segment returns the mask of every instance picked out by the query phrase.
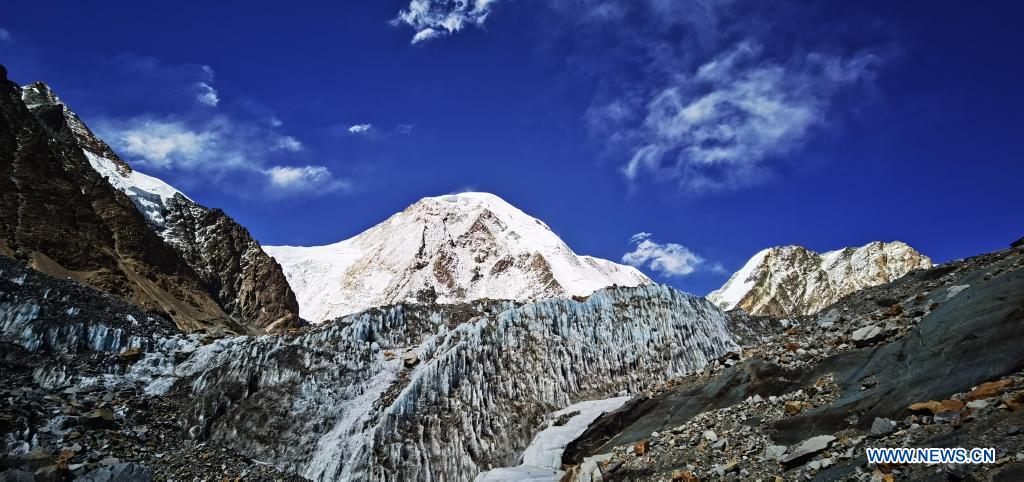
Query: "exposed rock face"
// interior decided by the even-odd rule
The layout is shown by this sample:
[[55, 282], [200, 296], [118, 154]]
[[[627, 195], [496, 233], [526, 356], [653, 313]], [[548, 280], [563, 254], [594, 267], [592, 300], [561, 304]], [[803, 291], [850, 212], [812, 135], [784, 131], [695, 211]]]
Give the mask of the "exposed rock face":
[[283, 266], [292, 287], [297, 293], [302, 316], [316, 323], [373, 307], [406, 301], [422, 290], [433, 290], [439, 302], [450, 303], [487, 298], [530, 301], [554, 297], [585, 296], [606, 286], [635, 286], [652, 282], [635, 268], [587, 256], [577, 255], [542, 222], [528, 215], [496, 196], [485, 193], [463, 193], [423, 199], [356, 237], [331, 245], [316, 247], [265, 247]]
[[160, 311], [185, 328], [235, 329], [233, 322], [206, 292], [192, 269], [147, 224], [127, 196], [111, 187], [90, 165], [83, 151], [73, 139], [72, 127], [62, 106], [38, 105], [31, 112], [22, 100], [20, 89], [11, 81], [0, 85], [0, 211], [0, 252], [29, 260], [36, 269], [58, 276], [70, 276], [151, 310]]
[[932, 267], [931, 260], [904, 243], [896, 241], [891, 243], [873, 242], [858, 248], [846, 248], [819, 254], [799, 246], [776, 247], [761, 251], [754, 256], [719, 289], [709, 294], [707, 298], [724, 310], [742, 309], [752, 315], [781, 317], [813, 314], [855, 291], [892, 281], [912, 271]]
[[[19, 224], [23, 232], [58, 229], [64, 233], [49, 238], [44, 246], [34, 246], [26, 236], [3, 236], [9, 254], [16, 250], [34, 259], [34, 266], [51, 274], [72, 276], [137, 303], [148, 309], [160, 309], [185, 329], [225, 328], [238, 332], [282, 328], [298, 325], [298, 305], [278, 264], [264, 252], [247, 231], [219, 210], [204, 208], [161, 180], [136, 172], [91, 131], [45, 84], [37, 83], [21, 88], [22, 107], [11, 91], [9, 102], [10, 126], [24, 127], [15, 136], [36, 132], [40, 138], [36, 152], [26, 153], [26, 143], [11, 143], [4, 156], [6, 162], [24, 160], [22, 165], [11, 167], [8, 180], [13, 183], [5, 209], [16, 210], [17, 201], [29, 203], [33, 199], [15, 194], [32, 191], [46, 197], [59, 188], [61, 197], [29, 209], [67, 212], [63, 219], [57, 218], [56, 226], [39, 226], [39, 220], [13, 216], [5, 225]], [[76, 212], [91, 204], [100, 221], [84, 219]], [[57, 178], [46, 171], [48, 163], [64, 172]], [[81, 243], [80, 238], [103, 238], [93, 245]], [[81, 235], [98, 223], [103, 225], [99, 232]], [[99, 256], [85, 251], [109, 252], [105, 259], [89, 259]], [[94, 201], [82, 202], [90, 198], [100, 198], [103, 208]], [[95, 187], [105, 178], [108, 186]]]

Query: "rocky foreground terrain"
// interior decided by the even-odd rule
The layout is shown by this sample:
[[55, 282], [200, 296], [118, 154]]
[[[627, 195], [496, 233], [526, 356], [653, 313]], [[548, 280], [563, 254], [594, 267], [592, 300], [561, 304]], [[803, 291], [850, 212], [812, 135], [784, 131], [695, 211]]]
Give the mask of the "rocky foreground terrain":
[[[741, 337], [742, 348], [717, 360], [698, 373], [668, 381], [599, 419], [566, 449], [563, 460], [575, 480], [1024, 480], [1024, 247], [1020, 241], [1011, 249], [957, 261], [910, 274], [897, 281], [857, 292], [816, 315], [777, 320], [735, 313], [733, 323]], [[866, 462], [865, 447], [994, 447], [998, 456], [995, 465], [874, 465]]]

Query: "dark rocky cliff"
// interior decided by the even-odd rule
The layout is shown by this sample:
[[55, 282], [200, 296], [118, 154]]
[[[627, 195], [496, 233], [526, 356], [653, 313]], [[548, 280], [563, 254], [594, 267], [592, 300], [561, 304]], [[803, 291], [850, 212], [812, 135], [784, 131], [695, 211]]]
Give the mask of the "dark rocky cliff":
[[4, 76], [0, 90], [0, 214], [0, 253], [29, 261], [34, 268], [55, 276], [71, 277], [166, 316], [183, 329], [250, 333], [299, 325], [297, 302], [277, 262], [264, 253], [248, 232], [221, 211], [205, 208], [180, 195], [163, 208], [164, 226], [156, 226], [142, 211], [136, 199], [111, 185], [90, 164], [85, 151], [112, 161], [118, 174], [128, 175], [132, 170], [42, 83], [23, 90]]

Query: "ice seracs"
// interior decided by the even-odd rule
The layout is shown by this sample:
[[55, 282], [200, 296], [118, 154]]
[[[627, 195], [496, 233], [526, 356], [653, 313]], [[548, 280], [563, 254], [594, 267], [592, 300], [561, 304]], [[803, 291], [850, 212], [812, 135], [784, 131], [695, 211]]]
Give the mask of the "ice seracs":
[[378, 225], [354, 237], [331, 245], [311, 247], [269, 246], [263, 248], [280, 263], [299, 301], [301, 316], [314, 322], [320, 322], [373, 307], [404, 301], [426, 291], [439, 302], [446, 303], [485, 298], [527, 301], [555, 297], [584, 296], [606, 286], [635, 286], [652, 282], [635, 268], [588, 256], [577, 255], [545, 224], [490, 193], [468, 192], [422, 199]]
[[753, 315], [788, 316], [812, 314], [830, 305], [845, 296], [864, 288], [890, 282], [914, 270], [932, 267], [931, 260], [901, 241], [875, 242], [856, 248], [845, 248], [820, 254], [799, 246], [788, 246], [769, 248], [757, 253], [719, 289], [710, 293], [707, 298], [724, 310], [741, 308]]

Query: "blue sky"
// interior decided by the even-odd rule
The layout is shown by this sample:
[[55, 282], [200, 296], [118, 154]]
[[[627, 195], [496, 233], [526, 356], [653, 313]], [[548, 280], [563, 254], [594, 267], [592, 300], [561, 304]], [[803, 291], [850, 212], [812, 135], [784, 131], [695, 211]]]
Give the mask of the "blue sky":
[[46, 0], [8, 4], [0, 21], [0, 60], [20, 84], [43, 79], [138, 170], [163, 178], [205, 205], [224, 208], [265, 244], [323, 244], [350, 237], [422, 197], [470, 189], [493, 192], [546, 222], [578, 252], [620, 261], [646, 235], [644, 271], [658, 280], [701, 295], [719, 285], [754, 252], [771, 245], [802, 244], [818, 251], [900, 238], [940, 262], [1000, 248], [1024, 234], [1020, 205], [1024, 173], [1024, 148], [1020, 8], [1018, 2], [794, 2], [630, 0], [532, 0], [276, 2], [55, 2]]

